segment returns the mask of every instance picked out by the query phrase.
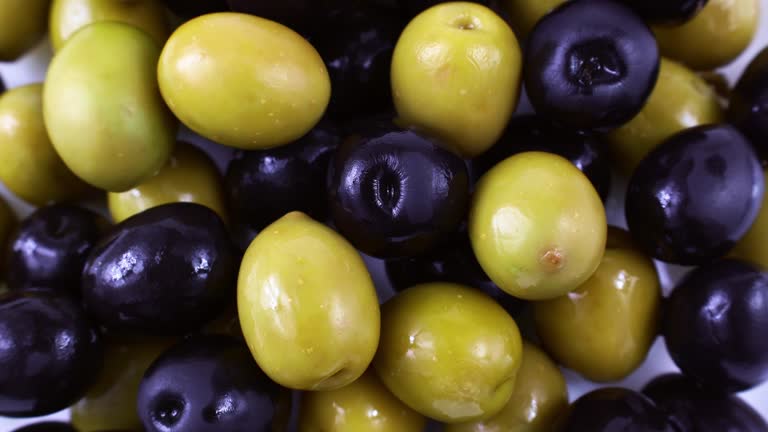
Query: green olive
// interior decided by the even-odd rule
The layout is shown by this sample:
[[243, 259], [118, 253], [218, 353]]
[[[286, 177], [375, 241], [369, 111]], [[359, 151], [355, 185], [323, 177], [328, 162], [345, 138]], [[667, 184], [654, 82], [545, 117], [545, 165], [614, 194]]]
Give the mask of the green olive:
[[50, 0], [0, 0], [0, 49], [0, 61], [14, 61], [37, 43], [44, 35], [46, 31], [48, 11]]
[[555, 298], [575, 289], [590, 277], [599, 264], [605, 247], [607, 226], [605, 211], [601, 200], [588, 178], [567, 160], [553, 154], [538, 152], [528, 152], [515, 155], [499, 163], [482, 177], [476, 187], [470, 211], [469, 222], [470, 239], [478, 261], [494, 283], [511, 295], [528, 300], [539, 300]]
[[137, 186], [125, 192], [114, 192], [108, 193], [108, 207], [116, 224], [149, 208], [172, 202], [192, 202], [204, 205], [217, 212], [226, 221], [226, 208], [221, 176], [213, 162], [204, 152], [189, 144], [180, 143], [175, 149], [165, 166], [154, 176]]
[[[768, 242], [765, 240], [768, 239], [768, 193], [763, 198], [761, 209], [756, 219], [750, 229], [739, 241], [729, 255], [733, 258], [741, 259], [750, 262], [768, 270]], [[768, 187], [768, 171], [765, 175], [765, 186]]]
[[49, 17], [49, 30], [52, 47], [54, 51], [59, 50], [72, 34], [91, 23], [101, 21], [117, 21], [132, 25], [146, 32], [155, 39], [159, 46], [164, 44], [169, 34], [169, 25], [165, 9], [160, 1], [156, 0], [53, 0]]
[[540, 349], [528, 342], [524, 342], [523, 347], [522, 362], [517, 378], [513, 394], [509, 401], [498, 414], [484, 421], [446, 425], [445, 432], [547, 432], [555, 430], [561, 416], [568, 408], [568, 394], [566, 381], [557, 365]]
[[373, 358], [379, 342], [380, 318], [379, 303], [371, 277], [359, 253], [338, 233], [300, 212], [291, 212], [262, 230], [248, 248], [241, 263], [237, 291], [238, 314], [245, 339], [257, 363], [272, 380], [285, 387], [302, 390], [331, 390], [351, 383], [364, 373]]
[[579, 373], [590, 380], [602, 382], [622, 379], [635, 370], [645, 358], [657, 334], [658, 320], [660, 315], [661, 293], [660, 283], [652, 260], [633, 249], [611, 248], [606, 250], [603, 260], [594, 275], [576, 290], [556, 299], [535, 303], [533, 307], [536, 329], [543, 346], [561, 364]]
[[6, 261], [5, 256], [7, 249], [7, 244], [11, 233], [15, 228], [17, 221], [16, 216], [4, 199], [0, 195], [0, 281], [4, 280], [4, 269]]
[[423, 432], [427, 421], [423, 416], [412, 410], [391, 394], [371, 370], [352, 383], [339, 389], [329, 391], [305, 392], [302, 396], [298, 432], [357, 432], [361, 431], [374, 432]]
[[48, 136], [43, 119], [42, 84], [34, 84], [10, 89], [0, 97], [0, 174], [0, 179], [14, 194], [33, 205], [40, 206], [50, 202], [62, 201], [79, 196], [88, 189], [87, 185], [74, 175], [64, 163], [54, 149]]
[[711, 70], [728, 64], [741, 54], [753, 39], [757, 30], [760, 16], [760, 0], [709, 0], [702, 10], [691, 20], [679, 26], [665, 26], [659, 25], [653, 27], [662, 55], [681, 62], [695, 70]]
[[78, 31], [54, 57], [49, 68], [43, 92], [44, 120], [54, 147], [66, 164], [78, 177], [95, 186], [110, 191], [119, 192], [133, 188], [157, 173], [166, 162], [173, 149], [177, 126], [176, 121], [163, 102], [157, 87], [155, 68], [159, 54], [159, 48], [154, 40], [144, 32], [126, 24], [114, 22], [96, 22]]
[[303, 136], [319, 121], [327, 106], [330, 96], [330, 79], [322, 58], [307, 40], [287, 27], [259, 17], [237, 13], [217, 13], [200, 16], [185, 23], [171, 35], [162, 52], [158, 66], [157, 76], [163, 96], [171, 109], [182, 122], [195, 132], [221, 144], [246, 149], [262, 149], [287, 144]]
[[409, 288], [388, 301], [382, 308], [382, 330], [380, 346], [374, 361], [375, 371], [386, 386], [396, 397], [421, 414], [446, 423], [466, 422], [489, 417], [498, 413], [511, 398], [521, 361], [522, 343], [517, 325], [507, 312], [488, 296], [473, 288], [449, 283], [430, 283]]
[[541, 18], [566, 1], [567, 0], [503, 0], [501, 4], [503, 9], [507, 14], [512, 28], [520, 39], [525, 39], [529, 33]]

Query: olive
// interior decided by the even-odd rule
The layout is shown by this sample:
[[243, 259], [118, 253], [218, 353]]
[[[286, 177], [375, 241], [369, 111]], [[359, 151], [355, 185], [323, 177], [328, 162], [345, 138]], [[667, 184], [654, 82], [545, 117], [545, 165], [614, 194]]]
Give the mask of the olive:
[[0, 296], [0, 360], [0, 415], [12, 417], [26, 417], [46, 415], [66, 408], [85, 394], [101, 367], [102, 361], [102, 348], [98, 334], [79, 305], [69, 298], [55, 293], [40, 291], [28, 292], [14, 292]]
[[232, 11], [246, 13], [261, 17], [281, 23], [301, 33], [306, 33], [315, 27], [312, 21], [318, 18], [316, 14], [321, 12], [323, 9], [314, 3], [328, 3], [327, 0], [318, 1], [302, 0], [283, 0], [279, 1], [269, 0], [226, 0]]
[[[427, 9], [438, 4], [447, 2], [450, 0], [397, 0], [406, 13], [407, 17], [414, 17]], [[466, 0], [475, 3], [479, 3], [487, 6], [491, 2], [488, 0]]]
[[[765, 241], [768, 235], [768, 203], [768, 194], [765, 194], [757, 217], [755, 221], [744, 236], [737, 242], [735, 246], [728, 255], [729, 257], [739, 259], [750, 262], [760, 267], [765, 270], [768, 270], [768, 245]], [[765, 182], [768, 182], [768, 176], [764, 173]]]
[[681, 432], [716, 432], [729, 431], [762, 432], [768, 431], [768, 424], [757, 412], [739, 397], [709, 392], [699, 387], [686, 377], [676, 374], [668, 374], [656, 378], [645, 386], [642, 392], [652, 399], [661, 410], [665, 412], [671, 423]]
[[94, 246], [86, 262], [82, 279], [82, 294], [86, 309], [107, 326], [153, 332], [184, 332], [211, 319], [224, 309], [232, 293], [237, 263], [225, 226], [217, 214], [205, 206], [193, 203], [173, 203], [154, 207], [125, 220], [116, 226]]
[[469, 182], [467, 168], [462, 159], [437, 145], [434, 141], [407, 129], [402, 129], [386, 122], [374, 122], [348, 137], [336, 153], [331, 165], [329, 188], [330, 211], [335, 226], [357, 248], [369, 255], [389, 258], [415, 255], [426, 252], [437, 244], [441, 237], [456, 231], [466, 215], [469, 198]]
[[239, 340], [221, 335], [194, 336], [178, 343], [162, 354], [147, 370], [140, 384], [137, 401], [138, 413], [147, 432], [174, 432], [179, 431], [216, 432], [282, 432], [287, 430], [287, 424], [290, 413], [290, 394], [269, 379], [254, 362], [246, 347]]
[[764, 192], [764, 176], [757, 156], [745, 137], [730, 125], [713, 125], [687, 129], [673, 136], [660, 145], [644, 158], [631, 177], [628, 188], [625, 208], [628, 225], [633, 236], [646, 253], [662, 261], [685, 265], [702, 264], [725, 255], [748, 230], [758, 215]]
[[663, 412], [647, 397], [634, 391], [621, 388], [609, 387], [596, 390], [586, 394], [574, 401], [567, 416], [562, 432], [678, 432], [669, 422]]
[[159, 0], [163, 3], [175, 14], [181, 18], [188, 19], [202, 15], [217, 12], [221, 12], [230, 10], [226, 0]]
[[534, 115], [520, 115], [513, 118], [499, 141], [485, 153], [471, 161], [471, 168], [473, 176], [477, 178], [484, 174], [500, 162], [512, 155], [528, 151], [542, 151], [556, 154], [569, 160], [587, 176], [603, 200], [607, 198], [610, 187], [611, 176], [609, 159], [605, 147], [598, 137], [591, 133], [572, 130], [557, 125], [545, 117]]
[[751, 61], [739, 79], [731, 94], [730, 103], [727, 115], [728, 120], [737, 126], [751, 141], [764, 160], [768, 158], [768, 107], [768, 68], [768, 48], [765, 48]]
[[527, 38], [534, 26], [546, 15], [567, 0], [539, 0], [535, 1], [523, 0], [502, 0], [501, 7], [506, 13], [509, 21], [518, 38], [523, 39]]
[[709, 0], [621, 0], [627, 5], [637, 12], [642, 18], [649, 22], [661, 24], [674, 25], [679, 25], [693, 18], [707, 4]]
[[663, 332], [670, 355], [681, 371], [702, 386], [722, 392], [736, 392], [752, 388], [768, 379], [768, 341], [758, 335], [768, 333], [768, 274], [750, 264], [735, 260], [725, 259], [697, 268], [687, 275], [674, 289], [667, 302]]
[[640, 111], [650, 94], [657, 79], [659, 64], [659, 52], [653, 35], [644, 22], [625, 6], [610, 0], [583, 0], [565, 3], [540, 20], [531, 33], [527, 42], [524, 63], [525, 88], [536, 112], [562, 124], [581, 129], [611, 129], [626, 123]]
[[16, 429], [11, 432], [77, 432], [71, 425], [67, 423], [57, 422], [41, 422], [29, 425]]
[[43, 119], [43, 84], [32, 84], [11, 89], [0, 97], [0, 121], [5, 126], [0, 129], [0, 160], [4, 160], [0, 167], [0, 179], [15, 195], [32, 204], [39, 206], [54, 201], [60, 201], [78, 197], [87, 190], [86, 184], [72, 173], [56, 152], [49, 138]]
[[3, 0], [0, 10], [0, 26], [3, 30], [0, 34], [0, 61], [9, 62], [17, 59], [42, 39], [46, 31], [49, 4], [51, 0]]
[[16, 226], [17, 222], [16, 217], [14, 213], [2, 197], [0, 195], [0, 281], [5, 280], [5, 274], [6, 270], [5, 266], [6, 262], [7, 244], [10, 237]]

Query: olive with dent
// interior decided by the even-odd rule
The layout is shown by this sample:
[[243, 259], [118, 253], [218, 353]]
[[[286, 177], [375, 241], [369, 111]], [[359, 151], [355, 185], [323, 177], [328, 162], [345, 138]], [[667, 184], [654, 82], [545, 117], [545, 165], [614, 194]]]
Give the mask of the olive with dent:
[[754, 57], [742, 74], [732, 91], [727, 115], [728, 121], [737, 126], [749, 139], [764, 160], [768, 159], [768, 48], [765, 48]]
[[679, 432], [669, 421], [664, 412], [660, 409], [647, 397], [637, 392], [628, 389], [613, 387], [607, 387], [587, 393], [573, 402], [565, 419], [561, 432]]

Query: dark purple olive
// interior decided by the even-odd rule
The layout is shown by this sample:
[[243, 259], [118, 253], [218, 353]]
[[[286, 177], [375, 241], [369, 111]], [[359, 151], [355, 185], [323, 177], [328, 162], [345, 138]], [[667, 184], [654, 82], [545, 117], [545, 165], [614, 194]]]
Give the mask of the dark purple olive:
[[334, 224], [353, 245], [366, 254], [384, 258], [412, 256], [427, 252], [443, 237], [457, 231], [467, 212], [469, 183], [466, 165], [462, 159], [413, 131], [401, 129], [388, 122], [373, 122], [367, 126], [358, 125], [358, 131], [347, 138], [337, 152], [331, 164], [329, 179], [330, 209]]
[[103, 349], [96, 329], [89, 321], [81, 307], [68, 297], [57, 293], [42, 291], [21, 291], [6, 294], [0, 297], [0, 415], [12, 417], [29, 417], [45, 415], [64, 409], [81, 398], [89, 388], [100, 369], [103, 361]]
[[732, 395], [725, 395], [706, 391], [684, 376], [677, 374], [668, 374], [656, 378], [643, 389], [643, 393], [650, 397], [667, 416], [680, 432], [768, 432], [768, 425], [761, 415], [739, 397]]
[[108, 226], [107, 221], [99, 215], [89, 210], [66, 204], [56, 204], [40, 208], [22, 221], [18, 229], [10, 238], [7, 267], [9, 271], [7, 281], [10, 289], [20, 289], [32, 287], [40, 287], [60, 291], [70, 290], [79, 295], [80, 278], [87, 256]]
[[13, 432], [78, 432], [71, 425], [67, 423], [57, 422], [41, 422], [28, 425], [14, 430]]
[[652, 23], [679, 25], [691, 19], [707, 4], [708, 0], [620, 0], [625, 4], [631, 8], [645, 20]]
[[259, 369], [247, 347], [237, 339], [222, 335], [194, 336], [172, 347], [158, 358], [145, 373], [139, 388], [137, 405], [139, 416], [147, 432], [262, 432], [285, 431], [290, 413], [290, 393], [273, 382]]
[[573, 402], [563, 426], [561, 432], [677, 432], [669, 422], [663, 412], [655, 406], [653, 402], [645, 396], [632, 390], [620, 388], [603, 388], [586, 394]]
[[581, 132], [558, 126], [548, 119], [538, 115], [521, 115], [513, 118], [498, 142], [485, 153], [470, 162], [473, 177], [477, 179], [498, 163], [515, 154], [530, 151], [542, 151], [556, 154], [569, 160], [587, 176], [603, 200], [607, 198], [610, 188], [610, 162], [604, 145], [593, 133]]
[[210, 13], [228, 11], [229, 8], [225, 0], [161, 0], [173, 13], [182, 18], [187, 19]]
[[656, 82], [659, 68], [659, 51], [653, 34], [644, 22], [628, 8], [612, 0], [580, 0], [565, 3], [541, 19], [529, 35], [524, 58], [524, 78], [526, 91], [536, 112], [564, 125], [579, 129], [610, 129], [620, 126], [630, 120], [642, 109]]
[[745, 390], [760, 384], [768, 379], [768, 339], [762, 336], [768, 334], [768, 274], [749, 263], [733, 260], [721, 260], [698, 268], [689, 273], [675, 288], [667, 301], [663, 332], [670, 355], [682, 372], [700, 385], [717, 391], [736, 392]]
[[745, 70], [731, 93], [729, 108], [727, 115], [728, 120], [739, 128], [750, 140], [752, 144], [764, 160], [768, 159], [768, 48], [765, 48], [754, 58]]
[[236, 257], [224, 224], [215, 212], [204, 206], [192, 203], [172, 203], [152, 208], [131, 217], [119, 224], [95, 246], [87, 261], [82, 280], [82, 294], [87, 310], [109, 327], [164, 333], [184, 332], [202, 324], [219, 314], [230, 301], [234, 291], [237, 266]]
[[756, 218], [761, 206], [764, 189], [763, 173], [756, 154], [741, 133], [730, 125], [692, 127], [673, 136], [652, 151], [637, 167], [629, 183], [625, 208], [629, 229], [638, 244], [650, 255], [662, 261], [686, 265], [702, 264], [725, 255], [748, 230]]

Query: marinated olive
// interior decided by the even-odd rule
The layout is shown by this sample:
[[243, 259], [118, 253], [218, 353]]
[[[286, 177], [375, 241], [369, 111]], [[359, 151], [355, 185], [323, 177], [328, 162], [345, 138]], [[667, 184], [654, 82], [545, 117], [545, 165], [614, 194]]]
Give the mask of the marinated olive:
[[15, 430], [12, 432], [77, 432], [70, 424], [59, 422], [43, 422], [32, 424]]
[[736, 85], [731, 94], [729, 109], [727, 114], [728, 120], [737, 126], [751, 141], [764, 160], [768, 158], [768, 108], [768, 51], [768, 47], [759, 53], [751, 62], [745, 70]]
[[66, 204], [58, 204], [40, 208], [22, 221], [18, 229], [10, 238], [7, 266], [9, 270], [7, 281], [10, 289], [36, 288], [46, 288], [59, 291], [63, 294], [72, 294], [79, 295], [80, 278], [88, 255], [107, 227], [107, 222], [99, 215], [89, 210]]
[[116, 226], [94, 246], [87, 260], [82, 279], [82, 295], [87, 309], [106, 326], [154, 332], [184, 332], [213, 318], [224, 309], [232, 293], [237, 263], [234, 251], [224, 224], [216, 213], [204, 206], [192, 203], [173, 203], [154, 207], [125, 220]]
[[734, 392], [748, 389], [768, 380], [768, 340], [759, 336], [768, 333], [768, 274], [747, 263], [734, 260], [722, 260], [693, 270], [676, 286], [667, 302], [663, 332], [670, 355], [682, 372], [701, 385], [718, 391]]
[[568, 293], [586, 281], [598, 267], [605, 248], [607, 226], [605, 212], [600, 198], [586, 176], [563, 157], [541, 152], [525, 152], [507, 158], [485, 174], [477, 184], [469, 215], [469, 235], [478, 261], [490, 278], [503, 290], [519, 298], [531, 300], [551, 299]]
[[182, 18], [187, 19], [206, 14], [217, 12], [228, 11], [229, 9], [226, 0], [161, 0], [172, 12]]
[[664, 414], [650, 399], [639, 393], [624, 388], [604, 388], [585, 394], [574, 402], [566, 419], [562, 432], [678, 432], [669, 422]]
[[332, 161], [329, 185], [330, 210], [333, 221], [343, 235], [356, 247], [367, 254], [379, 257], [401, 257], [423, 253], [435, 246], [442, 236], [456, 231], [466, 215], [469, 198], [469, 182], [467, 168], [463, 160], [438, 146], [436, 142], [407, 129], [402, 129], [386, 123], [372, 123], [367, 130], [352, 135], [345, 140]]
[[513, 29], [520, 39], [525, 39], [537, 23], [546, 15], [567, 0], [539, 0], [535, 1], [523, 0], [503, 0], [501, 3], [503, 9], [506, 13]]
[[10, 293], [0, 296], [0, 340], [4, 341], [0, 347], [0, 415], [14, 417], [29, 417], [49, 414], [66, 408], [85, 394], [102, 364], [102, 346], [96, 330], [91, 324], [82, 309], [68, 297], [48, 292], [36, 291]]
[[[757, 217], [755, 221], [744, 236], [738, 241], [728, 256], [750, 262], [760, 267], [765, 270], [768, 270], [768, 244], [765, 240], [768, 236], [768, 202], [768, 194], [765, 194]], [[768, 182], [768, 177], [764, 173], [765, 182]]]
[[258, 367], [241, 341], [223, 335], [194, 336], [177, 344], [161, 355], [146, 372], [140, 384], [137, 403], [139, 415], [147, 432], [286, 432], [290, 408], [290, 394], [270, 380]]
[[687, 129], [671, 137], [651, 152], [639, 165], [630, 179], [625, 206], [627, 222], [633, 237], [646, 253], [663, 261], [685, 265], [702, 264], [725, 255], [748, 230], [758, 215], [764, 192], [764, 177], [758, 158], [746, 138], [733, 127], [726, 125], [714, 125]]
[[524, 73], [525, 87], [530, 100], [537, 113], [549, 117], [559, 123], [581, 129], [609, 129], [621, 126], [640, 112], [652, 90], [658, 76], [659, 54], [655, 39], [646, 24], [629, 9], [619, 3], [609, 0], [582, 0], [563, 4], [542, 19], [530, 34], [526, 47]]
[[46, 31], [48, 9], [50, 0], [3, 0], [0, 10], [0, 26], [3, 30], [0, 34], [0, 61], [14, 61], [42, 39]]
[[709, 0], [624, 0], [622, 1], [638, 13], [641, 17], [647, 21], [655, 23], [671, 25], [679, 25], [693, 18], [706, 5]]
[[2, 197], [0, 197], [0, 281], [5, 280], [7, 244], [11, 234], [15, 228], [17, 223], [16, 216]]
[[413, 287], [400, 293], [383, 305], [380, 347], [374, 360], [375, 371], [384, 384], [395, 396], [417, 412], [440, 421], [451, 423], [472, 421], [492, 416], [500, 412], [512, 396], [522, 357], [522, 342], [516, 322], [491, 298], [469, 287], [446, 283], [432, 283]]

